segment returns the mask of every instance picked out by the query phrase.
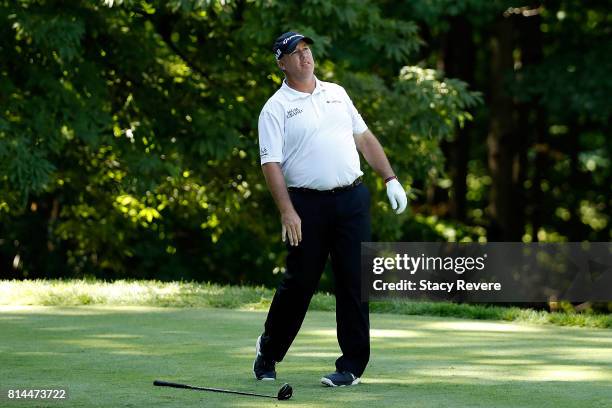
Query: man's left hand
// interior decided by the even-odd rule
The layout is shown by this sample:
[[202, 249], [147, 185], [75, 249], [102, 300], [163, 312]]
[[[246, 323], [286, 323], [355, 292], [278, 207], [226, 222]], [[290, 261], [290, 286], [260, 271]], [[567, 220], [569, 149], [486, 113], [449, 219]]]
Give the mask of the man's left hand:
[[402, 213], [405, 209], [407, 205], [407, 197], [406, 193], [404, 189], [397, 179], [392, 179], [386, 183], [386, 191], [391, 205], [393, 209], [398, 214]]

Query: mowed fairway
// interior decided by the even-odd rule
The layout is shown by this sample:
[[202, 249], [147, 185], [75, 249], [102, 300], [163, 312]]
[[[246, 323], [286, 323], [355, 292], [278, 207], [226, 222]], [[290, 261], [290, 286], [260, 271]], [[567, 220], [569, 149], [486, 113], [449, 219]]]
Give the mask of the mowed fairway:
[[[331, 371], [339, 351], [335, 335], [335, 315], [330, 312], [309, 312], [303, 327], [285, 360], [277, 366], [279, 378], [275, 383], [256, 382], [251, 371], [255, 342], [265, 319], [265, 312], [216, 309], [125, 307], [56, 307], [0, 306], [0, 388], [68, 388], [69, 400], [61, 402], [11, 402], [0, 397], [0, 406], [101, 407], [231, 407], [270, 406], [317, 407], [321, 406], [362, 407], [609, 407], [612, 400], [612, 330], [589, 329], [384, 314], [371, 314], [372, 356], [362, 384], [355, 387], [333, 389], [321, 387], [319, 377]], [[294, 387], [294, 397], [288, 401], [156, 387], [151, 386], [154, 378], [197, 385], [274, 394], [284, 381]]]

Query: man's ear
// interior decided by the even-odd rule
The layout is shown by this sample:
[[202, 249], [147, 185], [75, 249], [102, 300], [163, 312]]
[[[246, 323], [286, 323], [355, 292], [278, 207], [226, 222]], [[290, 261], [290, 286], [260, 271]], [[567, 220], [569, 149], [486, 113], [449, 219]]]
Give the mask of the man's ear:
[[283, 63], [279, 60], [277, 60], [277, 64], [280, 70], [285, 71], [285, 68]]

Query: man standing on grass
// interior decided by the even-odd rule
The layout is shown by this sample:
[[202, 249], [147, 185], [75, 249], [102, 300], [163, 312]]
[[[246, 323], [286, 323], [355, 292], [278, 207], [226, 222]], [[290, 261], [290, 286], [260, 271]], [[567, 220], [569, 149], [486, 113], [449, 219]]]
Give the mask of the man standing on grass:
[[254, 374], [258, 380], [272, 380], [276, 378], [275, 363], [282, 361], [299, 330], [328, 258], [331, 257], [335, 285], [337, 336], [342, 353], [335, 363], [336, 371], [322, 378], [321, 382], [328, 386], [355, 385], [365, 369], [370, 355], [368, 302], [361, 302], [360, 243], [370, 241], [369, 191], [362, 182], [358, 150], [385, 182], [388, 197], [394, 210], [399, 214], [407, 205], [406, 193], [397, 179], [378, 140], [369, 130], [344, 89], [336, 84], [318, 80], [314, 74], [314, 60], [309, 46], [314, 40], [295, 32], [287, 32], [278, 37], [273, 46], [278, 67], [286, 74], [282, 86], [264, 105], [259, 118], [259, 137], [262, 171], [281, 216], [283, 243], [288, 239], [287, 269], [271, 303], [263, 334], [256, 341], [256, 358], [253, 365]]

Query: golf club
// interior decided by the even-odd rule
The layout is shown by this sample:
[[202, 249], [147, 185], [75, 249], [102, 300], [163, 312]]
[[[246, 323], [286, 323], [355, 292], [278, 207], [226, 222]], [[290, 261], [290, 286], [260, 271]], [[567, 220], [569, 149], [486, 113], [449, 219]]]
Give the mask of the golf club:
[[282, 385], [278, 392], [277, 396], [272, 396], [254, 393], [237, 391], [214, 388], [193, 386], [185, 384], [175, 383], [158, 380], [153, 381], [153, 386], [162, 386], [176, 388], [189, 389], [215, 392], [237, 394], [241, 395], [254, 396], [268, 398], [272, 398], [280, 400], [286, 400], [292, 397], [292, 387], [286, 383]]

